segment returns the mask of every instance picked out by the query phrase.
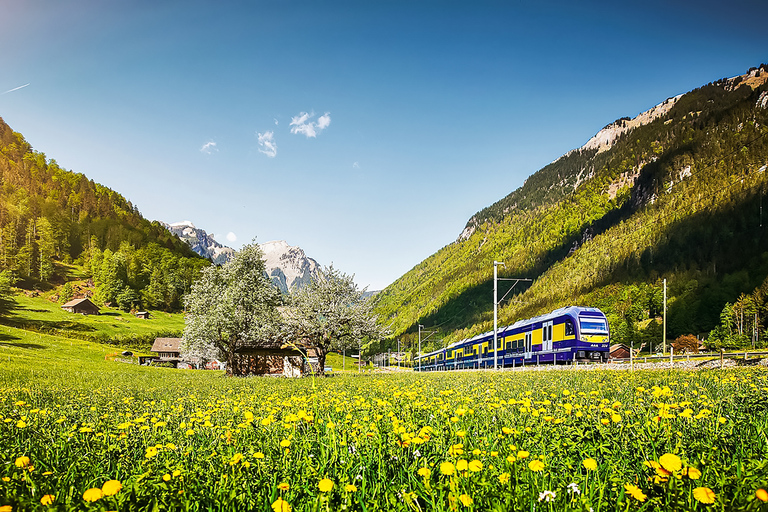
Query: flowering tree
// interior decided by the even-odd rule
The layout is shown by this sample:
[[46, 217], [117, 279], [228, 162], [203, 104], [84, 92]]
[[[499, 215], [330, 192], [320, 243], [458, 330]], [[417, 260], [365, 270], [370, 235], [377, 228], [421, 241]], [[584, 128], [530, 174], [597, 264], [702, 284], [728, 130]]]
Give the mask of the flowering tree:
[[317, 278], [292, 295], [290, 312], [286, 316], [284, 326], [286, 337], [306, 344], [318, 350], [318, 366], [321, 372], [324, 370], [326, 354], [330, 350], [350, 347], [365, 339], [377, 339], [386, 335], [387, 331], [378, 324], [377, 316], [373, 312], [373, 302], [364, 297], [365, 289], [359, 290], [352, 277], [337, 270], [332, 265], [322, 269]]
[[266, 276], [263, 253], [256, 242], [243, 247], [232, 260], [221, 267], [211, 266], [203, 269], [201, 277], [192, 287], [191, 293], [186, 297], [186, 315], [182, 346], [182, 351], [194, 353], [209, 353], [212, 346], [227, 360], [227, 373], [236, 374], [237, 359], [234, 354], [239, 347], [273, 336], [278, 324], [277, 306], [280, 301], [280, 295]]

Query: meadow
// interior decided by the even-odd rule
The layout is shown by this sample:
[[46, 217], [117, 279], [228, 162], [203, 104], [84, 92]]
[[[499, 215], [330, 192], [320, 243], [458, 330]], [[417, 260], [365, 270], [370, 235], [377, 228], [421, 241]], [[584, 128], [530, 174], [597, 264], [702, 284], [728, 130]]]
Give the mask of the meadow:
[[0, 510], [273, 510], [277, 511], [354, 510], [768, 510], [768, 413], [768, 371], [763, 367], [703, 371], [583, 372], [570, 370], [538, 372], [358, 375], [351, 373], [323, 379], [227, 378], [220, 372], [153, 368], [103, 361], [104, 346], [0, 327]]

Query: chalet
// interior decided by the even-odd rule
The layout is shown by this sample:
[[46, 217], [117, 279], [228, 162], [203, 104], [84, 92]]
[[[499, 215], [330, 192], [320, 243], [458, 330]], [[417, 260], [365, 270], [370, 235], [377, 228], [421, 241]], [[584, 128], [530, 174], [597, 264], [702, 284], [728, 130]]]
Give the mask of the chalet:
[[180, 355], [180, 345], [183, 338], [156, 338], [151, 349], [151, 352], [158, 354], [158, 358], [154, 361], [163, 362], [169, 362], [178, 363]]
[[137, 318], [148, 319], [150, 318], [150, 313], [145, 311], [138, 311], [140, 312], [136, 312], [135, 315]]
[[264, 341], [237, 348], [235, 352], [235, 360], [231, 368], [226, 368], [232, 375], [241, 376], [253, 375], [297, 377], [312, 373], [317, 373], [317, 349], [302, 346], [298, 348], [294, 345], [285, 344], [279, 341]]
[[61, 306], [63, 310], [73, 313], [88, 315], [99, 315], [99, 308], [88, 298], [81, 298], [79, 299], [73, 299]]

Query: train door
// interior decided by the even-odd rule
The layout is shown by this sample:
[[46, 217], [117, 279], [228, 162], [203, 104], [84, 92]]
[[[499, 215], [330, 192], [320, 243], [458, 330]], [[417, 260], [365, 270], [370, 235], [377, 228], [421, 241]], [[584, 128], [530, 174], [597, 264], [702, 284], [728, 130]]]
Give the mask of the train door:
[[533, 332], [529, 331], [525, 333], [524, 344], [524, 356], [526, 360], [532, 357], [532, 333]]
[[544, 322], [542, 326], [542, 351], [553, 351], [553, 321], [548, 322]]

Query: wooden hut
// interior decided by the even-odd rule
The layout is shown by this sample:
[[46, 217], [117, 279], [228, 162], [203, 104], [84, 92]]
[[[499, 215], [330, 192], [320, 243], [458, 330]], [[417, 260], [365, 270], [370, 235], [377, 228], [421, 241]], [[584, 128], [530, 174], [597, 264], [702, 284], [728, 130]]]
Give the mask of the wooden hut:
[[628, 359], [630, 356], [630, 347], [624, 344], [614, 344], [610, 346], [609, 353], [609, 357], [612, 359]]
[[138, 311], [140, 312], [136, 312], [135, 315], [137, 318], [148, 319], [150, 318], [150, 313], [145, 311]]
[[61, 306], [63, 310], [73, 313], [88, 315], [99, 315], [99, 308], [88, 298], [81, 298], [79, 299], [73, 299]]
[[256, 375], [298, 377], [311, 373], [317, 373], [317, 367], [318, 355], [316, 349], [290, 345], [277, 341], [266, 341], [241, 347], [235, 350], [235, 359], [232, 365], [226, 369], [233, 375], [239, 376]]

